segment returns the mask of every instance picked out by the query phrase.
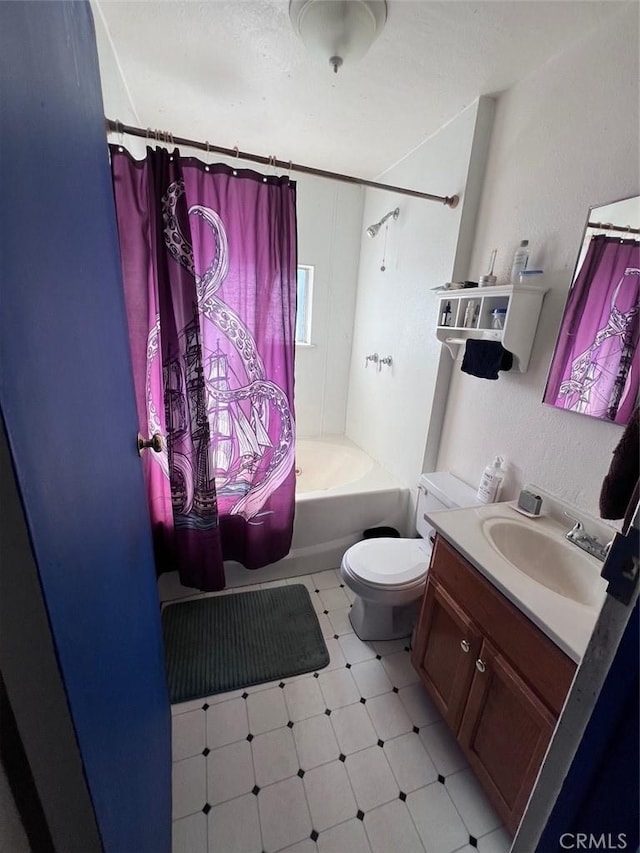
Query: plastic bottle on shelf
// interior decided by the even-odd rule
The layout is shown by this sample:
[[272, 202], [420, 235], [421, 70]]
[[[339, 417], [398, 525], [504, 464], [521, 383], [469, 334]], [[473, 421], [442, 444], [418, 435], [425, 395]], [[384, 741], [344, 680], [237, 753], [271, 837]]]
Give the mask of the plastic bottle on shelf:
[[444, 309], [442, 313], [440, 326], [451, 326], [451, 305], [448, 300], [445, 305]]
[[504, 460], [501, 456], [496, 456], [491, 466], [487, 466], [483, 472], [477, 493], [477, 499], [483, 503], [492, 503], [498, 500], [499, 495], [505, 475]]
[[526, 269], [529, 257], [528, 240], [522, 240], [514, 255], [511, 268], [510, 277], [510, 283], [513, 285], [517, 285], [520, 280], [520, 274]]
[[492, 312], [492, 329], [497, 330], [501, 330], [504, 328], [504, 324], [506, 316], [506, 308], [495, 308]]
[[467, 328], [471, 328], [475, 327], [477, 318], [476, 307], [476, 303], [473, 299], [467, 305], [465, 311], [463, 323], [463, 326]]

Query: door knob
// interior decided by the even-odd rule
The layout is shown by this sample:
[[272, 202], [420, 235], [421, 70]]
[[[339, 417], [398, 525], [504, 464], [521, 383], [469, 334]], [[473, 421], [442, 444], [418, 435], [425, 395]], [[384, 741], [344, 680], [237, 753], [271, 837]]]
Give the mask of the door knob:
[[159, 453], [163, 450], [164, 446], [162, 435], [159, 432], [154, 434], [151, 439], [144, 439], [140, 433], [137, 434], [137, 445], [138, 453], [141, 457], [143, 449], [152, 448], [154, 452]]
[[477, 659], [475, 663], [476, 668], [480, 673], [484, 673], [486, 669], [486, 665], [482, 659]]
[[468, 653], [470, 649], [470, 645], [466, 639], [463, 639], [460, 641], [460, 645], [462, 649], [465, 653]]

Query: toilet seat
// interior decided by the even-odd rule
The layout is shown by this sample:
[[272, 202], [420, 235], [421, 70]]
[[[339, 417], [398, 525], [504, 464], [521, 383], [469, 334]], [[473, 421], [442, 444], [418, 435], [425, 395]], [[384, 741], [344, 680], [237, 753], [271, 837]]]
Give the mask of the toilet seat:
[[430, 544], [422, 539], [375, 538], [362, 541], [350, 547], [343, 557], [343, 567], [349, 575], [367, 586], [380, 589], [399, 590], [420, 586], [424, 583], [429, 565], [431, 548]]

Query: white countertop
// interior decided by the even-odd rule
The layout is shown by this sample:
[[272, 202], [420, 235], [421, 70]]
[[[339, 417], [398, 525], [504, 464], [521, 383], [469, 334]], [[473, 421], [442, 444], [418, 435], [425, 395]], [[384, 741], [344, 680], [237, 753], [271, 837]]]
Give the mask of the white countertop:
[[483, 533], [483, 523], [490, 519], [517, 520], [563, 542], [567, 528], [548, 515], [531, 520], [518, 513], [506, 502], [469, 508], [433, 512], [426, 514], [435, 529], [574, 661], [580, 663], [604, 600], [607, 584], [600, 576], [603, 563], [572, 545], [568, 545], [584, 557], [584, 568], [594, 585], [596, 603], [592, 606], [581, 604], [554, 591], [535, 581], [506, 559]]

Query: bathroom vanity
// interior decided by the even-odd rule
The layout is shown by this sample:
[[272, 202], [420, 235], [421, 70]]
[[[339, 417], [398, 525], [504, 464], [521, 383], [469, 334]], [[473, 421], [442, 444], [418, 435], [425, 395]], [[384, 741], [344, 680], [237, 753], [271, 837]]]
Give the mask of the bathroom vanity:
[[[554, 521], [520, 523], [506, 503], [435, 514], [429, 518], [438, 531], [412, 651], [413, 665], [458, 742], [487, 795], [511, 832], [517, 828], [572, 680], [604, 598], [604, 582], [599, 576], [599, 563], [586, 555], [574, 555], [563, 539], [563, 527]], [[563, 557], [567, 547], [567, 561], [583, 569], [587, 586], [576, 589], [570, 585], [560, 593], [519, 569], [496, 548], [490, 535], [497, 530], [516, 541], [523, 535], [526, 549], [537, 546], [530, 559], [555, 560], [559, 577], [564, 572]], [[518, 556], [497, 537], [499, 544], [514, 562]]]

